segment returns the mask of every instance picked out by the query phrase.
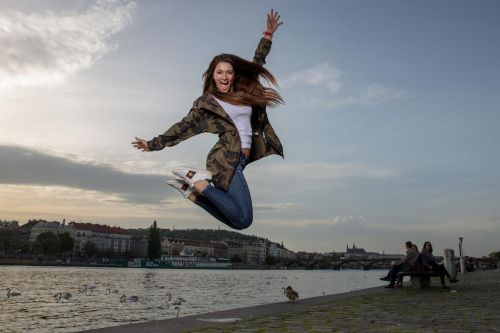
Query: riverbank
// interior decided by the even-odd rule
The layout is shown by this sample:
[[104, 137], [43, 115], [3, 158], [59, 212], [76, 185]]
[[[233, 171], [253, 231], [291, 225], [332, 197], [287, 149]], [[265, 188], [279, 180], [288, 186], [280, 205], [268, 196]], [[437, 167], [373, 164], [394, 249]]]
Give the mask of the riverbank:
[[310, 298], [291, 303], [285, 302], [178, 318], [85, 331], [89, 333], [119, 332], [124, 333], [188, 332], [195, 333], [236, 332], [347, 332], [493, 332], [500, 331], [500, 291], [498, 287], [500, 280], [500, 270], [476, 272], [458, 276], [460, 282], [453, 284], [451, 289], [441, 289], [438, 280], [433, 280], [432, 288], [425, 290], [418, 290], [410, 288], [390, 289], [379, 287], [341, 294]]

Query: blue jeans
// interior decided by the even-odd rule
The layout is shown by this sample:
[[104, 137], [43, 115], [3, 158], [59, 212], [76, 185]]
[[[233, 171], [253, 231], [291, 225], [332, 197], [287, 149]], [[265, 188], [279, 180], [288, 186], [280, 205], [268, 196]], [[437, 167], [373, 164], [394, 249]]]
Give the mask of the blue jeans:
[[219, 188], [213, 186], [209, 184], [201, 194], [197, 196], [195, 203], [201, 207], [217, 219], [234, 229], [241, 230], [249, 227], [253, 220], [253, 210], [251, 197], [248, 186], [244, 177], [243, 172], [246, 163], [246, 159], [244, 155], [240, 155], [240, 160], [230, 184], [227, 192]]

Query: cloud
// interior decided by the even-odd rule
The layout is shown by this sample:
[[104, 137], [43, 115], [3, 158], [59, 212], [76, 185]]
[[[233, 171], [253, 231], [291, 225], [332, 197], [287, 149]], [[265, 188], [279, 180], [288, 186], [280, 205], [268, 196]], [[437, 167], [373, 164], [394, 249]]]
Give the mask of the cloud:
[[368, 106], [372, 106], [380, 104], [394, 100], [398, 100], [407, 98], [411, 96], [408, 92], [399, 90], [392, 88], [383, 86], [379, 84], [369, 84], [365, 90], [359, 94], [335, 100], [336, 99], [331, 99], [327, 101], [322, 101], [322, 105], [328, 106], [332, 108], [338, 107], [355, 105]]
[[314, 163], [300, 163], [272, 165], [266, 166], [265, 170], [252, 170], [253, 173], [257, 174], [264, 179], [268, 179], [272, 178], [279, 179], [294, 179], [299, 178], [305, 181], [323, 181], [348, 178], [361, 178], [384, 179], [397, 177], [399, 174], [398, 170], [380, 166], [357, 162], [332, 163], [320, 162]]
[[280, 83], [282, 87], [287, 88], [295, 86], [306, 86], [319, 87], [317, 86], [325, 87], [329, 92], [334, 93], [342, 87], [342, 82], [340, 82], [341, 71], [333, 67], [327, 62], [325, 62], [303, 70], [300, 70], [288, 76]]
[[330, 219], [329, 224], [338, 225], [343, 225], [345, 224], [362, 226], [366, 224], [366, 220], [361, 216], [348, 216], [344, 217], [336, 216], [331, 220]]
[[107, 194], [107, 200], [133, 203], [150, 204], [164, 203], [167, 195], [173, 196], [174, 192], [166, 190], [165, 175], [145, 174], [137, 174], [121, 171], [109, 165], [89, 162], [81, 162], [62, 157], [49, 155], [32, 149], [20, 147], [0, 145], [0, 184], [20, 185], [53, 186], [59, 186], [103, 193]]
[[280, 212], [284, 211], [289, 210], [295, 206], [297, 206], [295, 204], [288, 202], [284, 203], [278, 203], [254, 204], [253, 207], [255, 211], [259, 211], [263, 212], [270, 211]]
[[[300, 94], [293, 94], [286, 100], [293, 99], [300, 99], [298, 107], [302, 108], [305, 103], [308, 107], [319, 108], [334, 108], [357, 105], [362, 106], [372, 106], [388, 102], [394, 100], [404, 99], [412, 96], [406, 91], [400, 90], [375, 83], [368, 84], [360, 93], [347, 96], [341, 96], [340, 93], [343, 83], [340, 79], [342, 75], [342, 71], [325, 62], [313, 66], [293, 73], [282, 80], [281, 85], [285, 90], [292, 90], [297, 87], [302, 90]], [[303, 88], [314, 88], [312, 90]], [[288, 103], [291, 105], [296, 103]]]
[[61, 83], [65, 78], [82, 70], [90, 67], [110, 51], [117, 47], [116, 44], [110, 44], [109, 39], [122, 30], [131, 22], [131, 14], [135, 6], [135, 2], [123, 1], [99, 1], [84, 14], [74, 13], [56, 14], [49, 12], [42, 14], [7, 11], [0, 15], [0, 81], [0, 89], [12, 88], [18, 86], [28, 86], [51, 85]]

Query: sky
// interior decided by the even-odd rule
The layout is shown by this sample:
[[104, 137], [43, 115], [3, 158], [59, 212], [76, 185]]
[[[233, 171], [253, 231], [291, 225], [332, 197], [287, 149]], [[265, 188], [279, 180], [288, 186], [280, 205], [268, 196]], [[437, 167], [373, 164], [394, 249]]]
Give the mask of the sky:
[[269, 119], [283, 143], [285, 158], [271, 156], [249, 165], [245, 170], [254, 206], [254, 223], [243, 232], [283, 243], [292, 251], [344, 251], [347, 245], [385, 253], [403, 253], [406, 239], [420, 246], [429, 239], [438, 255], [446, 248], [458, 249], [458, 237], [464, 237], [463, 247], [465, 255], [482, 256], [500, 250], [500, 38], [499, 1], [407, 1], [391, 0], [369, 1], [238, 1], [228, 0], [123, 1], [3, 0], [0, 6], [0, 220], [17, 220], [21, 225], [32, 219], [97, 223], [128, 228], [148, 228], [155, 219], [161, 228], [228, 228], [164, 184], [174, 166], [204, 167], [207, 154], [218, 138], [206, 133], [159, 152], [142, 153], [130, 145], [135, 135], [148, 140], [160, 134], [187, 114], [194, 100], [202, 94], [202, 75], [214, 55], [229, 52], [251, 60], [265, 26], [266, 13], [272, 8], [278, 10], [284, 23], [274, 35], [266, 66], [276, 77], [286, 104], [268, 110]]

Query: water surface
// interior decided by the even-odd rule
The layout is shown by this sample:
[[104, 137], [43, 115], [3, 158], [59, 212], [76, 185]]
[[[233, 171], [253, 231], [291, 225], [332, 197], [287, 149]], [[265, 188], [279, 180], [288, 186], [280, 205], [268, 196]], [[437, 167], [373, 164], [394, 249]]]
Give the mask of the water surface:
[[[378, 277], [384, 274], [380, 271], [344, 270], [340, 271], [326, 270], [217, 270], [113, 268], [36, 267], [20, 266], [0, 266], [0, 332], [73, 332], [87, 329], [113, 326], [136, 322], [174, 318], [179, 310], [179, 316], [183, 316], [285, 301], [282, 288], [289, 285], [299, 292], [300, 297], [304, 298], [339, 293], [382, 285]], [[172, 300], [182, 296], [186, 301], [176, 309], [174, 305], [167, 305], [167, 293], [172, 294]], [[73, 294], [69, 300], [56, 300], [53, 296], [60, 292], [67, 292]], [[121, 295], [138, 296], [138, 302], [120, 302]], [[22, 295], [9, 298], [5, 296], [7, 287]], [[84, 283], [89, 286], [86, 292], [80, 292]], [[110, 294], [105, 294], [108, 287], [112, 290]]]

